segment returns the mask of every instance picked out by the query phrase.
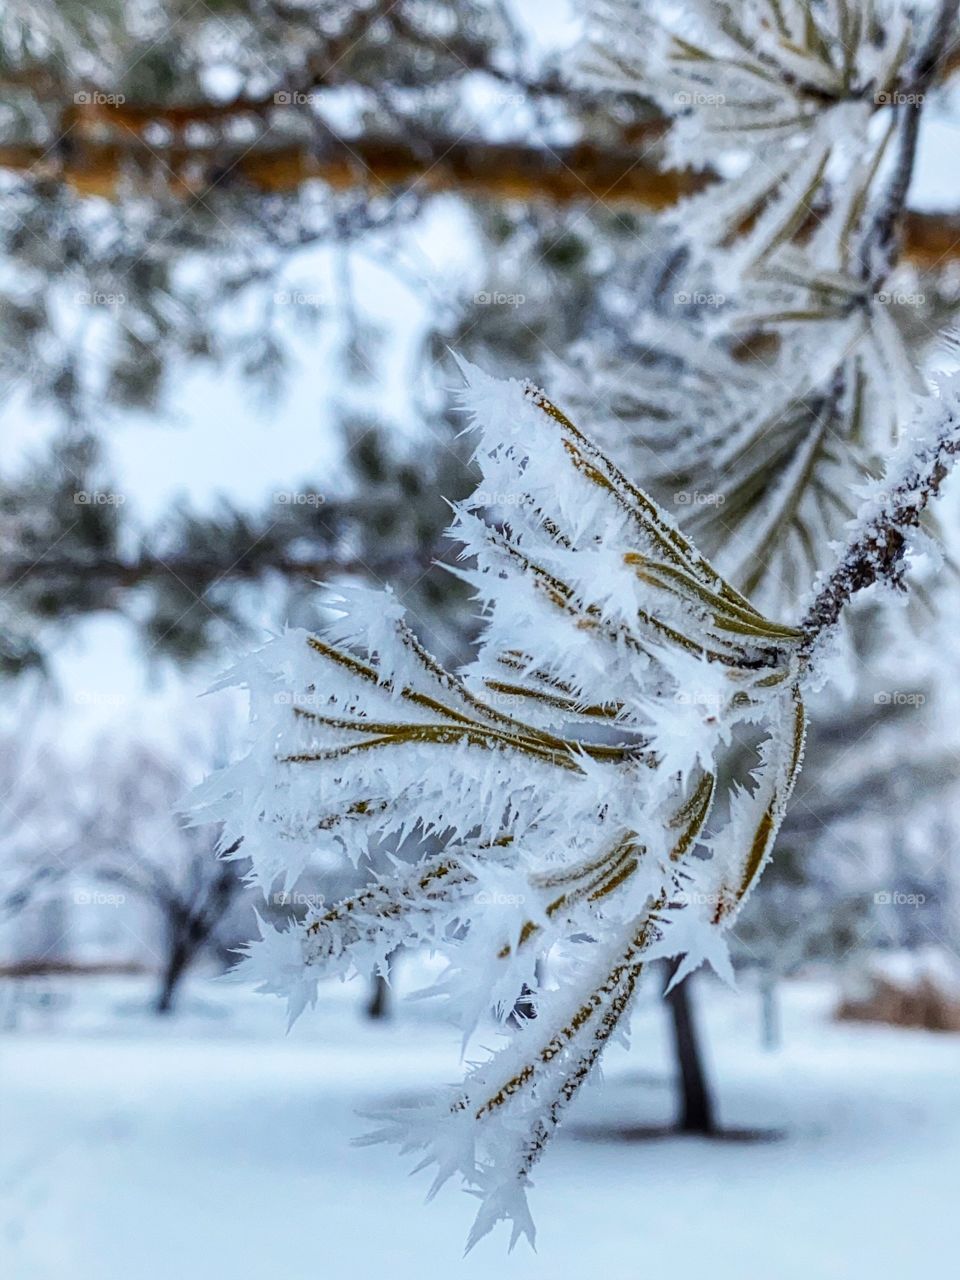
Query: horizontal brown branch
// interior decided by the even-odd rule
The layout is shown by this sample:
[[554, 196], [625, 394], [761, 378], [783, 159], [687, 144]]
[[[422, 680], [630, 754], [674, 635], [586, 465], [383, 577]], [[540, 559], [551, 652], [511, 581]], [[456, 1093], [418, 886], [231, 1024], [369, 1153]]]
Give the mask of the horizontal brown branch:
[[[713, 181], [711, 174], [659, 169], [643, 156], [662, 130], [661, 122], [652, 122], [629, 147], [585, 143], [554, 149], [531, 145], [438, 136], [420, 138], [415, 144], [397, 138], [362, 136], [346, 140], [327, 135], [318, 145], [297, 142], [246, 149], [237, 145], [149, 147], [139, 134], [127, 129], [122, 138], [70, 133], [62, 146], [49, 150], [40, 144], [0, 145], [0, 167], [43, 180], [63, 183], [79, 194], [113, 198], [129, 187], [160, 181], [177, 195], [207, 197], [222, 188], [240, 186], [271, 194], [289, 193], [314, 180], [337, 190], [361, 189], [375, 196], [411, 189], [423, 193], [454, 192], [469, 198], [544, 202], [663, 210]], [[904, 219], [904, 253], [919, 265], [930, 269], [960, 256], [960, 214], [910, 211]]]

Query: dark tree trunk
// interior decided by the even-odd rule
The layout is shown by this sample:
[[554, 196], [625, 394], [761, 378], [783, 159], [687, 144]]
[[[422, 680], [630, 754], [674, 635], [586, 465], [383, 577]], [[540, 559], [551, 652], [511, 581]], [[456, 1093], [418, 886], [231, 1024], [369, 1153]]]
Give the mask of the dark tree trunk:
[[390, 991], [387, 977], [375, 972], [372, 978], [370, 994], [366, 1007], [366, 1014], [370, 1019], [378, 1020], [387, 1018], [390, 1013]]
[[714, 1105], [704, 1066], [701, 1044], [692, 1005], [690, 979], [676, 985], [666, 998], [672, 1026], [675, 1055], [679, 1071], [680, 1099], [678, 1126], [681, 1132], [708, 1135], [716, 1133]]
[[375, 972], [372, 978], [369, 998], [365, 1010], [367, 1016], [373, 1020], [381, 1020], [390, 1017], [392, 1003], [390, 981], [397, 952], [393, 951], [386, 957], [387, 973], [383, 974]]
[[[154, 1008], [157, 1014], [167, 1014], [172, 1011], [179, 985], [196, 958], [210, 944], [238, 889], [240, 882], [231, 864], [227, 863], [205, 890], [200, 890], [187, 901], [171, 899], [167, 904], [167, 914], [169, 947]], [[228, 852], [233, 852], [238, 847], [236, 843]]]
[[162, 974], [160, 987], [153, 1007], [157, 1014], [169, 1014], [173, 1008], [178, 987], [188, 968], [194, 952], [182, 939], [170, 948]]

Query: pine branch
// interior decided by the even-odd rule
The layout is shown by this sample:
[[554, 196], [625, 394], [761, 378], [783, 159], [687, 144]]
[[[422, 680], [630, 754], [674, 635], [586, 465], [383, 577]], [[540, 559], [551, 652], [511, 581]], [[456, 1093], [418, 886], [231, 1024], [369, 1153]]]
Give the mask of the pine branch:
[[[723, 936], [763, 870], [800, 768], [805, 725], [795, 654], [800, 635], [754, 611], [608, 455], [530, 383], [500, 383], [465, 363], [464, 401], [481, 487], [458, 507], [451, 534], [463, 547], [458, 574], [473, 588], [484, 622], [475, 662], [460, 677], [441, 666], [414, 636], [394, 595], [344, 588], [345, 612], [318, 637], [290, 630], [227, 677], [247, 686], [266, 750], [209, 780], [198, 799], [206, 819], [224, 821], [224, 842], [243, 838], [257, 884], [294, 883], [327, 838], [358, 860], [374, 839], [419, 837], [425, 858], [412, 868], [402, 862], [344, 902], [282, 932], [265, 925], [248, 950], [247, 973], [287, 1000], [292, 1018], [315, 999], [320, 977], [380, 966], [399, 943], [427, 943], [450, 961], [440, 989], [451, 996], [467, 1037], [491, 1008], [509, 1014], [521, 990], [534, 990], [537, 957], [561, 955], [571, 965], [563, 983], [538, 997], [538, 1017], [420, 1116], [393, 1121], [380, 1134], [438, 1164], [437, 1187], [455, 1172], [483, 1199], [471, 1243], [504, 1216], [533, 1238], [523, 1188], [559, 1122], [628, 1012], [647, 961], [684, 953], [678, 978], [704, 960], [729, 973]], [[756, 766], [727, 796], [726, 815], [709, 829], [710, 860], [698, 857], [736, 725], [744, 722], [763, 731]], [[596, 743], [592, 715], [613, 701], [618, 743]], [[529, 650], [519, 665], [520, 694], [497, 703], [498, 676]], [[508, 519], [495, 526], [486, 492], [512, 494]], [[541, 679], [563, 697], [538, 698]]]
[[917, 434], [903, 442], [899, 457], [892, 462], [881, 488], [867, 499], [856, 520], [848, 542], [834, 568], [821, 584], [800, 626], [805, 638], [800, 651], [807, 661], [821, 638], [837, 624], [844, 608], [857, 593], [878, 582], [901, 584], [910, 531], [917, 529], [927, 505], [937, 496], [960, 450], [960, 378], [955, 374], [941, 389], [941, 396], [926, 408]]

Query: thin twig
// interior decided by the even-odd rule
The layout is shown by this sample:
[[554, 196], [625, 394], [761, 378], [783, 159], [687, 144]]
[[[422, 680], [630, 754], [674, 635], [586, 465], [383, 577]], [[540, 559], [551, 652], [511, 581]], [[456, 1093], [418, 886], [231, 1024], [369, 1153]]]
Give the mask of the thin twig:
[[895, 471], [885, 492], [871, 500], [875, 510], [860, 521], [832, 572], [825, 578], [799, 627], [806, 636], [799, 652], [806, 663], [822, 635], [834, 627], [847, 603], [860, 591], [880, 581], [898, 584], [902, 576], [909, 530], [917, 528], [925, 508], [938, 493], [960, 450], [960, 377], [955, 377], [933, 404], [936, 425], [932, 440], [919, 433], [913, 453]]

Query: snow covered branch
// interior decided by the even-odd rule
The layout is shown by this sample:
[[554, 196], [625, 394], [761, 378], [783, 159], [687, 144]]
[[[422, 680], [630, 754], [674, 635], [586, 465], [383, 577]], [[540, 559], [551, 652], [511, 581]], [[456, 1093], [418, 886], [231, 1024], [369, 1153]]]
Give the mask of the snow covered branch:
[[[482, 606], [485, 625], [475, 661], [459, 675], [446, 671], [420, 644], [390, 592], [347, 591], [340, 616], [319, 636], [293, 630], [277, 638], [227, 678], [247, 685], [258, 732], [250, 755], [204, 784], [201, 812], [224, 823], [224, 848], [241, 846], [265, 895], [279, 882], [287, 891], [312, 863], [338, 847], [359, 864], [373, 847], [393, 849], [392, 871], [348, 898], [280, 931], [264, 924], [244, 963], [250, 978], [287, 1000], [291, 1019], [315, 1000], [319, 979], [386, 969], [387, 957], [400, 944], [427, 946], [447, 960], [437, 987], [468, 1039], [490, 1012], [506, 1020], [522, 991], [531, 992], [537, 1015], [510, 1033], [503, 1048], [471, 1067], [464, 1082], [421, 1108], [389, 1117], [371, 1139], [390, 1139], [436, 1168], [434, 1191], [454, 1174], [482, 1200], [470, 1244], [504, 1217], [533, 1241], [526, 1195], [530, 1174], [607, 1044], [621, 1034], [642, 972], [656, 958], [681, 957], [674, 982], [705, 961], [730, 976], [724, 935], [764, 870], [800, 768], [806, 726], [800, 686], [810, 664], [812, 639], [832, 624], [853, 592], [898, 570], [906, 539], [960, 447], [960, 376], [950, 379], [863, 510], [846, 552], [799, 629], [770, 620], [724, 580], [671, 520], [600, 448], [530, 383], [501, 382], [464, 363], [463, 405], [477, 441], [478, 491], [456, 509], [452, 533], [463, 545], [461, 574]], [[756, 744], [756, 767], [742, 776], [743, 735]], [[538, 961], [550, 956], [552, 980], [538, 988]]]
[[901, 583], [911, 532], [917, 529], [929, 501], [936, 497], [960, 450], [960, 374], [955, 374], [941, 384], [939, 397], [924, 404], [915, 432], [905, 434], [883, 480], [872, 487], [852, 525], [848, 542], [834, 568], [819, 585], [815, 597], [800, 625], [805, 637], [803, 651], [809, 654], [825, 634], [836, 625], [844, 608], [856, 593], [878, 582]]
[[[207, 816], [223, 819], [225, 847], [241, 839], [261, 888], [290, 887], [316, 857], [337, 846], [359, 862], [375, 843], [397, 850], [392, 874], [281, 933], [265, 925], [246, 965], [263, 988], [286, 996], [292, 1017], [313, 1001], [321, 976], [369, 971], [401, 943], [428, 945], [448, 959], [440, 986], [467, 1038], [492, 1009], [505, 1019], [523, 989], [537, 990], [537, 961], [548, 954], [560, 981], [536, 993], [537, 1014], [446, 1098], [382, 1131], [438, 1166], [437, 1184], [455, 1173], [484, 1200], [472, 1240], [504, 1216], [533, 1237], [523, 1193], [529, 1174], [573, 1098], [622, 1024], [644, 966], [658, 957], [684, 956], [676, 980], [704, 961], [729, 974], [723, 934], [755, 883], [769, 854], [800, 765], [805, 721], [798, 687], [800, 631], [767, 619], [723, 579], [648, 496], [537, 388], [514, 381], [503, 383], [466, 364], [463, 404], [475, 435], [480, 488], [455, 510], [465, 578], [484, 609], [485, 626], [476, 660], [460, 676], [448, 672], [420, 645], [390, 593], [349, 590], [344, 615], [319, 636], [289, 631], [241, 666], [232, 678], [248, 686], [259, 735], [249, 756], [207, 783], [200, 801]], [[726, 790], [717, 780], [736, 773], [733, 736], [744, 731], [757, 743], [757, 767]]]

